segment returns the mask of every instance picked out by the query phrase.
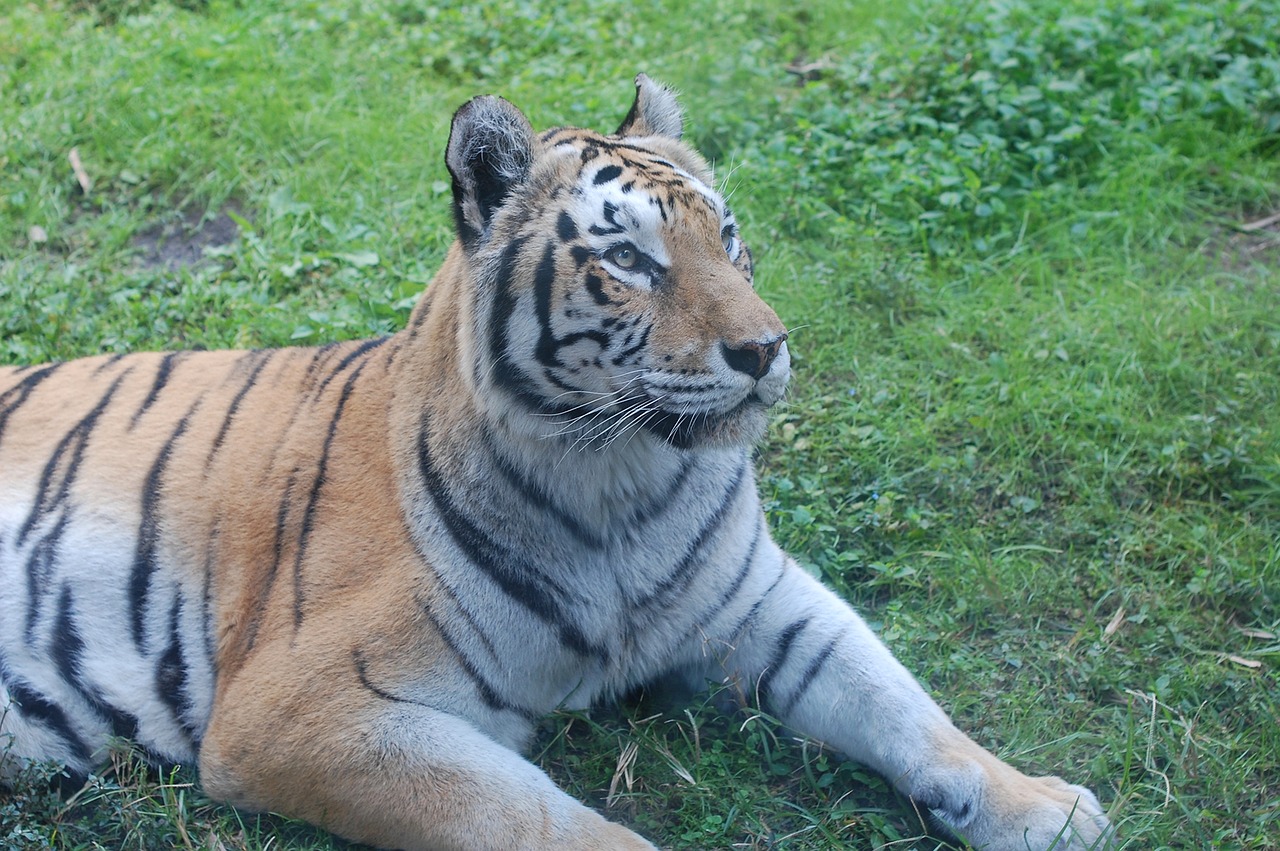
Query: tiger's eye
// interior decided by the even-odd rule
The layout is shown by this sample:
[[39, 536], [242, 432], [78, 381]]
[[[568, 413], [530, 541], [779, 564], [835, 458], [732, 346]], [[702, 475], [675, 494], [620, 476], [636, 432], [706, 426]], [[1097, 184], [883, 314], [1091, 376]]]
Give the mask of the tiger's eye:
[[606, 256], [609, 261], [620, 268], [626, 270], [630, 270], [635, 268], [639, 264], [640, 258], [639, 252], [633, 247], [628, 244], [624, 244], [610, 249]]
[[726, 253], [732, 255], [735, 237], [732, 227], [727, 227], [722, 230], [722, 244]]

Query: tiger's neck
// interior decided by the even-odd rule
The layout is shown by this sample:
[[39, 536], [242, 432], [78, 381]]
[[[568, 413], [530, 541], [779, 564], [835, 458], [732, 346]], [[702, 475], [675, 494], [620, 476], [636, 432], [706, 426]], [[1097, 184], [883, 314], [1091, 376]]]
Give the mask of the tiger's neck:
[[393, 432], [400, 442], [397, 448], [403, 492], [410, 501], [425, 491], [437, 501], [448, 500], [500, 518], [524, 511], [540, 522], [553, 521], [584, 542], [600, 544], [634, 532], [690, 481], [709, 482], [734, 475], [748, 452], [743, 448], [692, 451], [677, 449], [642, 430], [614, 442], [591, 439], [591, 426], [567, 428], [563, 418], [536, 410], [488, 379], [492, 370], [481, 340], [471, 333], [474, 285], [466, 277], [466, 259], [453, 252], [419, 305], [406, 329], [407, 351], [394, 375]]

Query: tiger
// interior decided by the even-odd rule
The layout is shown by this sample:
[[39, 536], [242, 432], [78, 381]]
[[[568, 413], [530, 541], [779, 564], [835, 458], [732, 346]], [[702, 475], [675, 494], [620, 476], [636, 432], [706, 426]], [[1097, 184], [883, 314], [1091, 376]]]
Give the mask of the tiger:
[[791, 378], [787, 328], [754, 289], [752, 257], [706, 160], [682, 139], [686, 116], [673, 90], [639, 74], [631, 107], [614, 134], [560, 126], [537, 134], [517, 107], [495, 95], [472, 98], [454, 113], [445, 152], [457, 238], [402, 329], [386, 337], [305, 348], [118, 354], [0, 369], [0, 686], [6, 777], [35, 761], [58, 761], [80, 776], [97, 768], [117, 736], [137, 742], [156, 763], [196, 764], [202, 789], [216, 802], [303, 819], [354, 842], [395, 849], [654, 851], [653, 843], [566, 794], [522, 753], [548, 712], [588, 707], [670, 674], [730, 686], [795, 730], [880, 773], [941, 831], [992, 851], [1106, 848], [1114, 831], [1094, 794], [1054, 777], [1029, 777], [987, 752], [958, 729], [859, 616], [772, 541], [756, 485], [752, 454]]

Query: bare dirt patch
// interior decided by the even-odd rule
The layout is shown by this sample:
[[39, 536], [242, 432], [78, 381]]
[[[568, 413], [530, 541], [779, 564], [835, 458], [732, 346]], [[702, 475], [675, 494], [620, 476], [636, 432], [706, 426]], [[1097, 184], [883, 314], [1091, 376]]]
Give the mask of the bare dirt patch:
[[1280, 210], [1251, 216], [1230, 230], [1222, 234], [1222, 238], [1214, 241], [1215, 254], [1225, 271], [1247, 275], [1260, 267], [1273, 269], [1280, 268]]
[[174, 271], [183, 268], [195, 268], [207, 260], [206, 249], [221, 247], [232, 243], [239, 237], [239, 227], [229, 213], [240, 214], [234, 206], [229, 206], [218, 212], [189, 209], [167, 216], [135, 234], [131, 242], [139, 254], [139, 262], [145, 269]]

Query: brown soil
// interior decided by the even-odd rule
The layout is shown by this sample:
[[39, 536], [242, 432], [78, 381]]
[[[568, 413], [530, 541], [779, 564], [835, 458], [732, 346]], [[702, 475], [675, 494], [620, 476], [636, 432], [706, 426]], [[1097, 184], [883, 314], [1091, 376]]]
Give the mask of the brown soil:
[[232, 244], [239, 237], [239, 227], [227, 212], [238, 212], [233, 205], [215, 213], [190, 209], [151, 225], [136, 234], [131, 241], [138, 253], [141, 265], [148, 269], [174, 270], [197, 266], [206, 260], [205, 249]]
[[1230, 230], [1223, 233], [1221, 238], [1213, 241], [1211, 248], [1224, 269], [1230, 272], [1246, 275], [1260, 267], [1273, 269], [1280, 268], [1280, 210], [1254, 214]]

